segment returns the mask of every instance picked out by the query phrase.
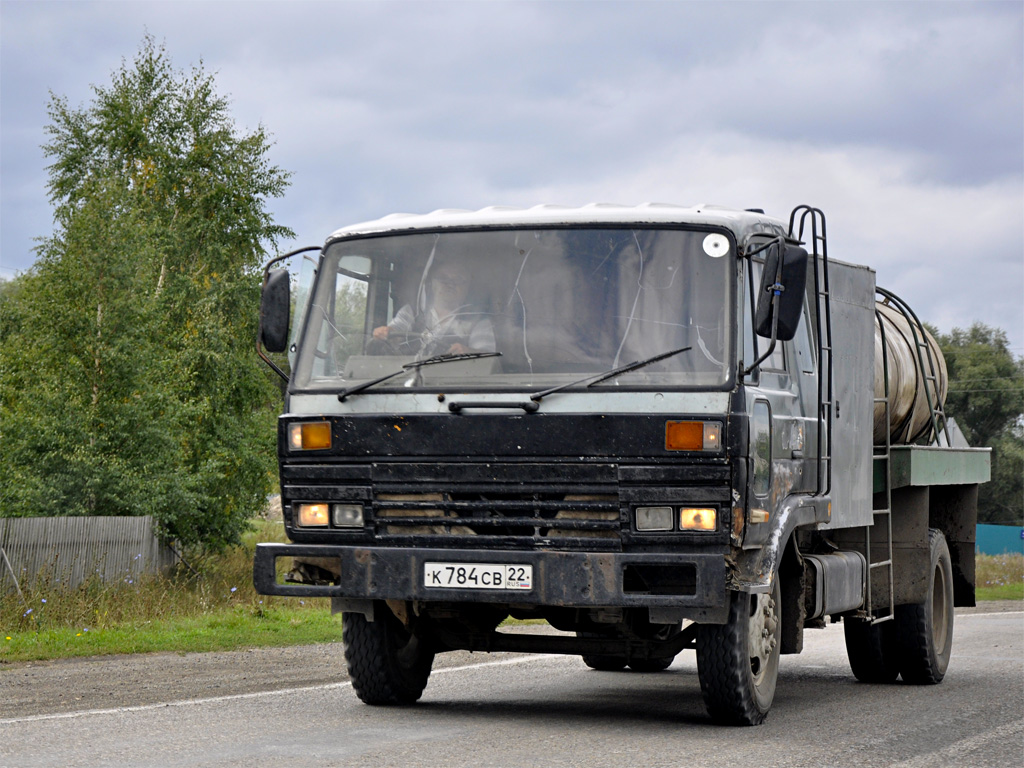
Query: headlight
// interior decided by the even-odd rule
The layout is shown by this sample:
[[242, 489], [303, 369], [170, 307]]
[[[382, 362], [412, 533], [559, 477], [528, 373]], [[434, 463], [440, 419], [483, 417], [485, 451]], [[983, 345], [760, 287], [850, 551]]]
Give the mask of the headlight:
[[329, 449], [331, 445], [331, 422], [322, 421], [317, 422], [293, 423], [289, 425], [289, 447], [293, 450], [316, 450]]
[[364, 523], [363, 509], [362, 505], [356, 504], [334, 504], [332, 507], [332, 522], [335, 527], [349, 528], [362, 527]]
[[716, 523], [717, 511], [713, 508], [681, 508], [679, 513], [680, 525], [680, 530], [691, 530], [712, 531], [716, 530]]
[[665, 506], [658, 507], [640, 507], [636, 508], [635, 513], [636, 527], [638, 531], [669, 531], [673, 530], [673, 507]]
[[301, 503], [296, 506], [296, 519], [297, 525], [304, 527], [327, 527], [329, 520], [329, 505], [325, 503]]

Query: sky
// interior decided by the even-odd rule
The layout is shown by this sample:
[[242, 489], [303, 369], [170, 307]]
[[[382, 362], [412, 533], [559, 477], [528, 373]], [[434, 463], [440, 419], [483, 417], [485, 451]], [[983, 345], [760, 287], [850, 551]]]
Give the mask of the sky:
[[51, 95], [64, 96], [73, 107], [89, 104], [92, 85], [106, 85], [123, 60], [131, 61], [147, 33], [163, 44], [175, 67], [184, 71], [201, 63], [229, 101], [239, 132], [263, 125], [273, 137], [271, 161], [293, 174], [286, 195], [269, 203], [276, 220], [297, 232], [286, 248], [319, 244], [338, 227], [392, 213], [507, 205], [662, 202], [757, 207], [783, 219], [801, 203], [825, 210], [830, 258], [872, 266], [879, 285], [895, 292], [942, 332], [980, 321], [1007, 331], [1015, 355], [1024, 355], [1024, 6], [1023, 2], [434, 2], [258, 2], [251, 0], [192, 2], [0, 0], [0, 277], [9, 278], [33, 265], [35, 240], [54, 232], [43, 145]]

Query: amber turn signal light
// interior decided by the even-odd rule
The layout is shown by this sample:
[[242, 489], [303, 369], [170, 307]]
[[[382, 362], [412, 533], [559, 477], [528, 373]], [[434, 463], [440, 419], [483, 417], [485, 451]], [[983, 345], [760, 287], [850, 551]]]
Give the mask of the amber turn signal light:
[[304, 423], [294, 423], [289, 426], [289, 445], [292, 450], [316, 450], [329, 449], [331, 445], [331, 426], [329, 422], [308, 422]]
[[721, 443], [721, 424], [714, 422], [690, 421], [668, 421], [666, 427], [665, 446], [667, 450], [706, 451], [719, 451]]

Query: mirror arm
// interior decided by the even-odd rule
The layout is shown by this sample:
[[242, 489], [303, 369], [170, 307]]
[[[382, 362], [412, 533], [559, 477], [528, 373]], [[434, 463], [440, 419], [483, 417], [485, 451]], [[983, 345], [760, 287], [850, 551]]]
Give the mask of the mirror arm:
[[[774, 311], [773, 316], [772, 333], [769, 345], [764, 353], [742, 372], [744, 377], [748, 375], [773, 353], [777, 344], [778, 311]], [[776, 292], [775, 296], [780, 295]]]
[[288, 375], [268, 357], [264, 350], [263, 351], [261, 340], [257, 339], [257, 353], [260, 358], [276, 373], [287, 383], [290, 380]]
[[[263, 347], [262, 342], [263, 320], [261, 311], [257, 330], [256, 349], [257, 355], [275, 372], [287, 383], [290, 377], [277, 365], [269, 358]], [[279, 262], [305, 252], [322, 250], [320, 246], [307, 246], [276, 257], [268, 262], [265, 266], [263, 272], [263, 285], [265, 286], [267, 282], [271, 268]]]
[[272, 267], [279, 262], [303, 253], [322, 250], [321, 246], [309, 246], [297, 249], [276, 257], [269, 261], [265, 266], [263, 272], [263, 282], [265, 284]]

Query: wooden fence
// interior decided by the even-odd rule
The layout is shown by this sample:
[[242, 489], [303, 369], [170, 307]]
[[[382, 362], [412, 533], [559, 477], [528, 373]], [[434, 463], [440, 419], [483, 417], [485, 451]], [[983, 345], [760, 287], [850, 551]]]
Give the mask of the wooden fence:
[[0, 591], [10, 591], [32, 585], [41, 577], [70, 587], [77, 586], [95, 574], [105, 582], [134, 578], [140, 574], [160, 572], [175, 564], [177, 558], [172, 549], [156, 537], [153, 517], [96, 517], [50, 517], [0, 518]]

